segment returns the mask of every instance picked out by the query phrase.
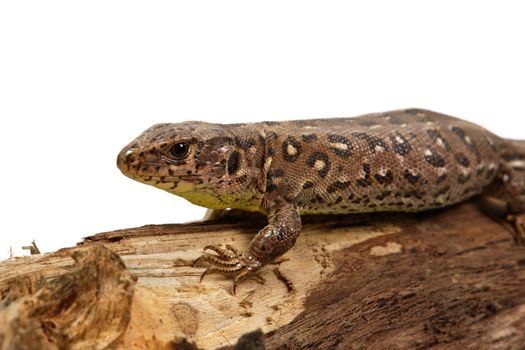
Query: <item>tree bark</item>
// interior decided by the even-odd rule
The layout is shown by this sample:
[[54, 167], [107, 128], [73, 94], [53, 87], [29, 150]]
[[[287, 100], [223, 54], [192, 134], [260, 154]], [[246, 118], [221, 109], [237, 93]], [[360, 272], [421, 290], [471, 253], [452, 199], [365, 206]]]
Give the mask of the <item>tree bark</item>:
[[202, 254], [202, 248], [210, 244], [232, 244], [242, 250], [265, 221], [260, 218], [244, 220], [232, 216], [213, 222], [172, 225], [152, 225], [103, 233], [88, 237], [76, 247], [66, 248], [50, 254], [38, 255], [0, 262], [0, 349], [103, 349], [107, 348], [128, 349], [214, 349], [222, 347], [242, 349], [338, 349], [431, 348], [522, 349], [525, 345], [525, 248], [515, 246], [507, 227], [483, 215], [472, 202], [446, 209], [417, 215], [348, 216], [304, 218], [303, 231], [294, 248], [275, 263], [263, 269], [256, 278], [243, 282], [233, 296], [231, 279], [218, 275], [208, 275], [201, 284], [198, 279], [204, 268], [192, 267], [193, 260]]

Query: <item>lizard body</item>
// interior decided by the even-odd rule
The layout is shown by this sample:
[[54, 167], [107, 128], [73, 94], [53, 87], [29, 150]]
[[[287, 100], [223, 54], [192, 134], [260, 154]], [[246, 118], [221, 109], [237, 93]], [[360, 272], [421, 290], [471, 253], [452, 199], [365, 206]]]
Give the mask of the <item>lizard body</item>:
[[214, 124], [199, 122], [154, 125], [122, 150], [116, 161], [122, 172], [133, 179], [165, 190], [185, 198], [195, 204], [214, 209], [233, 208], [264, 213], [270, 222], [254, 239], [248, 251], [240, 255], [234, 248], [207, 247], [218, 255], [204, 255], [203, 259], [211, 264], [207, 271], [236, 273], [236, 283], [293, 247], [301, 228], [300, 214], [336, 214], [387, 211], [423, 211], [451, 205], [483, 193], [499, 204], [503, 203], [505, 213], [522, 213], [525, 208], [525, 176], [517, 172], [525, 167], [524, 154], [513, 143], [499, 137], [479, 126], [460, 119], [421, 109], [406, 109], [351, 118], [320, 119], [238, 124]]

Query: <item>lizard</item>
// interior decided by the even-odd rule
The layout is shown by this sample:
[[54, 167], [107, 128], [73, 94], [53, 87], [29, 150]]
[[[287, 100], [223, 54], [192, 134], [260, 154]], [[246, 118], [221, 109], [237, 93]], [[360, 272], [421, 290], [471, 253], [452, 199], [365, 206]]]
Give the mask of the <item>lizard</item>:
[[446, 207], [476, 196], [484, 208], [500, 218], [512, 221], [515, 241], [519, 244], [525, 243], [525, 147], [520, 148], [517, 142], [499, 137], [480, 126], [460, 119], [428, 110], [412, 108], [364, 115], [358, 117], [230, 124], [216, 124], [196, 121], [155, 124], [122, 149], [117, 158], [117, 165], [124, 175], [143, 183], [162, 189], [217, 212], [229, 208], [262, 213], [268, 217], [268, 224], [257, 233], [244, 253], [231, 246], [212, 245], [205, 247], [201, 258], [209, 264], [200, 279], [210, 272], [232, 274], [234, 282], [233, 292], [239, 283], [293, 247], [301, 231], [301, 214], [341, 214], [383, 212], [417, 212]]

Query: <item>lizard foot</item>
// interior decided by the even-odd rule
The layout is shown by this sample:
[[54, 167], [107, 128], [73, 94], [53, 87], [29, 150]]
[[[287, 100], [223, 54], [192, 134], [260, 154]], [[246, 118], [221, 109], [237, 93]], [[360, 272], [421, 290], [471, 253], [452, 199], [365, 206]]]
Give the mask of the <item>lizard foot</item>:
[[207, 274], [212, 273], [230, 274], [235, 275], [234, 279], [233, 292], [234, 296], [236, 293], [236, 288], [240, 282], [249, 277], [262, 265], [259, 262], [250, 256], [246, 256], [238, 251], [235, 247], [228, 244], [223, 248], [219, 246], [211, 245], [206, 246], [203, 250], [210, 250], [216, 253], [216, 254], [205, 253], [193, 262], [193, 266], [202, 261], [206, 262], [209, 266], [205, 269], [200, 278], [201, 283]]
[[516, 244], [521, 246], [525, 245], [525, 214], [523, 213], [521, 214], [514, 215], [510, 214], [506, 216], [506, 221], [513, 225], [513, 236], [516, 243]]

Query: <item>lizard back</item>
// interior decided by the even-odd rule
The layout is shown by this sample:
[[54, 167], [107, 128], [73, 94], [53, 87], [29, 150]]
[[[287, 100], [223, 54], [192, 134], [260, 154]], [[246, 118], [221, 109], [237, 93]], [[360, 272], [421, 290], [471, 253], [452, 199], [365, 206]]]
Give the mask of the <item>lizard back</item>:
[[479, 126], [466, 121], [425, 110], [410, 109], [384, 113], [372, 114], [354, 118], [318, 119], [256, 125], [256, 128], [263, 129], [267, 143], [267, 157], [272, 159], [266, 171], [266, 193], [271, 197], [271, 193], [296, 202], [301, 213], [329, 213], [336, 214], [356, 212], [387, 211], [418, 211], [441, 207], [459, 202], [480, 193], [493, 179], [499, 167], [500, 155], [505, 147], [503, 140]]

